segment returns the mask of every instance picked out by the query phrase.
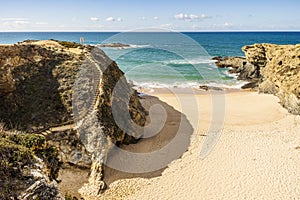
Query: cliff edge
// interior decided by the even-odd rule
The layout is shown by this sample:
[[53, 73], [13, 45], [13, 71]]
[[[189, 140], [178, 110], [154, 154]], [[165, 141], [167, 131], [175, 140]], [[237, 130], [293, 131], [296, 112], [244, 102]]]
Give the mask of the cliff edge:
[[247, 61], [257, 67], [261, 76], [260, 82], [258, 87], [260, 92], [273, 94], [279, 97], [281, 104], [291, 113], [299, 115], [300, 113], [300, 49], [300, 45], [286, 45], [264, 44], [254, 44], [256, 45], [242, 47], [245, 53]]
[[280, 102], [290, 113], [300, 115], [300, 45], [287, 45], [265, 44], [253, 44], [255, 45], [245, 46], [241, 49], [245, 52], [245, 57], [218, 57], [212, 58], [216, 61], [216, 65], [220, 68], [229, 68], [229, 73], [234, 73], [238, 75], [238, 80], [248, 81], [249, 83], [243, 86], [243, 90], [249, 88], [258, 90], [259, 92], [273, 94], [277, 96], [280, 100]]
[[[95, 192], [105, 188], [105, 184], [102, 180], [102, 164], [109, 149], [109, 143], [117, 145], [135, 143], [141, 134], [137, 128], [145, 125], [147, 113], [140, 103], [137, 92], [129, 86], [123, 73], [118, 67], [116, 63], [108, 58], [103, 51], [96, 47], [61, 41], [48, 40], [46, 41], [26, 41], [13, 45], [0, 45], [0, 120], [5, 128], [2, 135], [21, 132], [26, 135], [38, 135], [45, 138], [46, 145], [56, 148], [58, 161], [64, 166], [73, 166], [81, 168], [91, 168], [89, 182], [90, 191]], [[116, 113], [126, 113], [129, 117], [115, 121]], [[10, 143], [4, 140], [3, 144]]]

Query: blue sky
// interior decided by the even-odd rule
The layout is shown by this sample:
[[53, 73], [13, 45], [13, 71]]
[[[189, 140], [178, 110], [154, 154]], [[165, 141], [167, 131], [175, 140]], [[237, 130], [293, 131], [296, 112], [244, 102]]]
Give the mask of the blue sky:
[[111, 1], [89, 0], [80, 0], [76, 1], [66, 0], [9, 0], [1, 1], [0, 12], [0, 31], [108, 31], [131, 30], [147, 28], [151, 27], [161, 29], [201, 31], [210, 30], [300, 30], [300, 0], [253, 0], [249, 1], [225, 0], [146, 0], [115, 0]]

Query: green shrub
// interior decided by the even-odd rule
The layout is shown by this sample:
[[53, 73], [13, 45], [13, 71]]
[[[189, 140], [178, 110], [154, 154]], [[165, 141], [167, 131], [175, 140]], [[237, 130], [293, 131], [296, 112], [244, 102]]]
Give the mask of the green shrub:
[[34, 158], [32, 152], [27, 148], [21, 145], [19, 145], [10, 140], [6, 138], [0, 137], [0, 175], [1, 179], [0, 184], [0, 199], [15, 198], [17, 194], [16, 195], [16, 191], [23, 190], [25, 185], [24, 180], [28, 179], [27, 175], [24, 172], [24, 167], [27, 166], [28, 168], [32, 167], [34, 162]]
[[80, 44], [73, 42], [63, 41], [53, 40], [52, 38], [52, 41], [56, 41], [57, 42], [61, 45], [67, 48], [77, 48], [81, 46]]

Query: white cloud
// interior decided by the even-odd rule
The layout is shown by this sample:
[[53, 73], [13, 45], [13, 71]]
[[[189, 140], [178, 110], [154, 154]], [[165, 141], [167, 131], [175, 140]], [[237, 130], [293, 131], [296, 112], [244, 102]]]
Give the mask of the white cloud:
[[188, 19], [189, 19], [189, 15], [181, 13], [173, 16], [175, 17], [173, 18], [181, 20]]
[[32, 23], [28, 18], [0, 18], [0, 21], [4, 22], [2, 24], [2, 25], [7, 26], [12, 26], [16, 27], [20, 26], [24, 26], [28, 25]]
[[153, 19], [154, 20], [159, 20], [159, 17], [157, 16], [151, 17], [153, 18], [150, 17], [148, 18], [144, 16], [140, 17], [137, 19], [144, 21]]
[[162, 24], [161, 27], [164, 28], [169, 29], [173, 28], [173, 24], [169, 24], [171, 23], [167, 24]]
[[233, 27], [233, 24], [228, 22], [226, 22], [222, 25], [226, 28], [230, 28]]
[[197, 29], [202, 28], [198, 25], [194, 24], [192, 26], [193, 29]]
[[27, 18], [0, 18], [1, 21], [29, 21], [29, 19]]
[[199, 16], [194, 14], [188, 14], [180, 13], [176, 15], [174, 15], [174, 17], [175, 19], [180, 20], [184, 20], [188, 21], [197, 20], [197, 19], [199, 20], [211, 18], [211, 17], [204, 14], [200, 14]]
[[107, 19], [106, 17], [106, 21], [111, 22], [116, 20], [112, 17], [108, 17]]
[[49, 23], [45, 22], [37, 22], [34, 24], [39, 25], [47, 25]]
[[99, 18], [95, 17], [91, 17], [90, 20], [93, 21], [99, 21]]
[[193, 14], [187, 14], [181, 13], [176, 15], [175, 14], [174, 18], [180, 20], [190, 20], [198, 18], [199, 17]]
[[27, 18], [0, 18], [0, 29], [7, 30], [37, 30], [40, 28], [44, 28], [48, 26], [49, 25], [47, 22], [39, 21], [33, 21]]
[[115, 21], [119, 22], [123, 21], [123, 19], [119, 17], [120, 18], [109, 17], [105, 19], [107, 20], [105, 21], [111, 22], [115, 22]]
[[208, 16], [202, 13], [199, 17], [201, 19], [208, 19], [213, 17], [209, 16]]
[[0, 21], [2, 21], [1, 25], [5, 27], [12, 28], [17, 28], [21, 27], [20, 28], [29, 26], [29, 25], [33, 24], [29, 19], [25, 18], [1, 18]]
[[196, 16], [198, 15], [190, 14], [189, 18], [193, 20], [194, 19], [198, 19], [200, 17]]
[[232, 23], [226, 22], [222, 24], [213, 24], [211, 27], [214, 29], [221, 29], [219, 30], [224, 29], [228, 29], [235, 28], [237, 27], [232, 24]]
[[17, 21], [15, 21], [13, 22], [17, 25], [26, 25], [31, 23], [32, 22], [21, 20]]

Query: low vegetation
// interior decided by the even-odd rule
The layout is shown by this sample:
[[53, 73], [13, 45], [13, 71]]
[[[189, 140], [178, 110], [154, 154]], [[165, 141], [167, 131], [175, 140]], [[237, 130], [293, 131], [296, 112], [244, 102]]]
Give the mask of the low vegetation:
[[57, 42], [64, 47], [69, 48], [77, 48], [81, 46], [80, 44], [73, 42], [64, 41], [52, 40]]
[[36, 134], [14, 133], [10, 133], [4, 130], [3, 125], [0, 125], [0, 175], [1, 179], [0, 184], [0, 199], [4, 199], [11, 198], [16, 199], [19, 194], [17, 193], [23, 190], [32, 184], [32, 175], [30, 171], [31, 169], [35, 169], [37, 161], [36, 160], [37, 157], [42, 159], [44, 163], [45, 167], [45, 172], [51, 180], [57, 178], [58, 171], [60, 164], [57, 158], [57, 152], [55, 148], [50, 146], [47, 144], [44, 136]]

